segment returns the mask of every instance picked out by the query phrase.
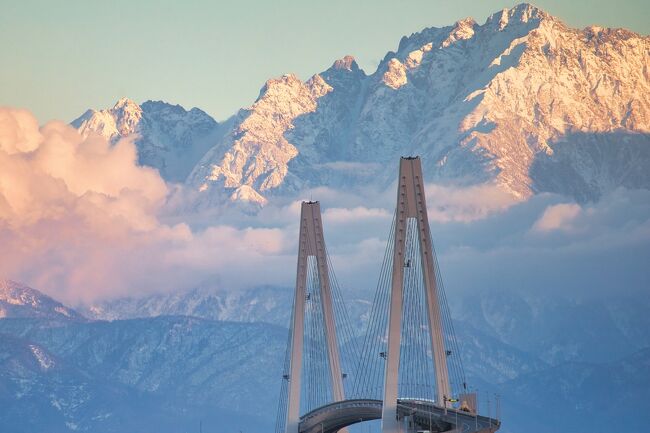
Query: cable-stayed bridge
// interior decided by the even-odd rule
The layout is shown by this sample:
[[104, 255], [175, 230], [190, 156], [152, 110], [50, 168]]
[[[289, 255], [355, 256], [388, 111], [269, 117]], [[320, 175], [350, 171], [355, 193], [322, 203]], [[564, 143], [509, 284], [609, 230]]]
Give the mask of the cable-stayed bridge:
[[302, 202], [295, 293], [275, 433], [333, 433], [359, 422], [381, 419], [382, 433], [436, 432], [495, 432], [500, 426], [499, 420], [478, 414], [476, 393], [469, 393], [430, 231], [420, 159], [416, 157], [400, 159], [396, 208], [372, 305], [368, 316], [365, 336], [359, 338], [353, 331], [326, 247], [319, 202]]

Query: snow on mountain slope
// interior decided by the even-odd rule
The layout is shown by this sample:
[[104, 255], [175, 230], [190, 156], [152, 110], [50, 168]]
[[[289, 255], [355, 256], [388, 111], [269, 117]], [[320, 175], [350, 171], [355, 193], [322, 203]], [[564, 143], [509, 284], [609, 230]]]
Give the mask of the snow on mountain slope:
[[[550, 369], [521, 376], [499, 386], [503, 424], [500, 430], [506, 433], [525, 432], [538, 433], [548, 431], [581, 432], [602, 431], [604, 425], [614, 423], [620, 431], [642, 433], [647, 431], [650, 418], [647, 409], [650, 398], [650, 348], [645, 348], [630, 355], [608, 363], [566, 363]], [[486, 409], [486, 399], [483, 399], [482, 408]], [[486, 394], [478, 394], [480, 399]]]
[[[19, 433], [39, 431], [52, 433], [80, 431], [95, 432], [143, 431], [172, 432], [193, 430], [199, 419], [207, 429], [217, 425], [229, 431], [245, 430], [256, 432], [265, 431], [263, 422], [269, 425], [274, 414], [282, 353], [276, 349], [286, 341], [286, 332], [267, 325], [224, 324], [187, 318], [161, 318], [135, 321], [70, 323], [65, 326], [50, 327], [40, 319], [6, 319], [0, 321], [0, 400], [3, 406], [0, 416], [4, 431]], [[236, 408], [249, 411], [245, 417]]]
[[124, 298], [98, 303], [88, 307], [81, 307], [87, 316], [99, 320], [118, 320], [161, 316], [162, 315], [178, 315], [198, 317], [212, 320], [246, 322], [263, 322], [276, 324], [282, 326], [288, 326], [293, 293], [293, 289], [289, 288], [264, 287], [247, 290], [229, 291], [201, 287], [186, 292], [165, 294], [158, 294], [140, 298]]
[[428, 180], [472, 184], [492, 181], [516, 198], [523, 199], [537, 192], [550, 191], [571, 195], [580, 200], [593, 200], [612, 187], [650, 188], [650, 174], [644, 169], [650, 161], [650, 38], [626, 30], [591, 27], [577, 31], [532, 5], [523, 4], [492, 14], [482, 26], [469, 18], [445, 28], [429, 28], [402, 39], [396, 52], [389, 52], [373, 74], [365, 75], [350, 56], [337, 61], [331, 68], [304, 83], [291, 75], [267, 82], [256, 103], [240, 113], [230, 134], [204, 157], [187, 180], [200, 193], [199, 205], [206, 206], [239, 200], [264, 204], [273, 195], [290, 195], [304, 188], [321, 186], [348, 187], [356, 184], [384, 186], [391, 180], [399, 155], [421, 154]]
[[71, 320], [85, 320], [83, 316], [46, 295], [34, 289], [10, 280], [0, 279], [0, 318], [41, 318], [70, 321]]
[[[122, 298], [101, 302], [88, 306], [78, 307], [87, 317], [98, 320], [119, 320], [174, 315], [188, 316], [220, 321], [247, 322], [263, 322], [285, 327], [289, 326], [294, 293], [293, 287], [280, 287], [268, 286], [232, 291], [207, 287], [200, 287], [184, 292], [177, 292], [166, 294], [158, 294], [137, 298]], [[370, 303], [363, 294], [346, 294], [345, 305], [355, 333], [360, 335], [365, 328]]]
[[569, 361], [592, 362], [610, 362], [646, 347], [650, 347], [650, 335], [646, 332], [650, 325], [650, 319], [646, 314], [650, 306], [650, 299], [646, 296], [627, 297], [618, 295], [600, 299], [581, 301], [556, 297], [524, 295], [513, 290], [489, 290], [461, 300], [454, 310], [457, 319], [500, 341], [539, 358], [551, 365]]
[[187, 111], [179, 105], [173, 105], [160, 101], [147, 101], [140, 105], [126, 98], [122, 98], [112, 108], [103, 110], [89, 110], [71, 123], [83, 135], [94, 132], [114, 142], [124, 137], [135, 136], [140, 163], [159, 169], [163, 178], [169, 181], [183, 182], [193, 167], [214, 144], [219, 138], [219, 125], [213, 118], [197, 108]]
[[[65, 326], [49, 327], [37, 319], [7, 319], [0, 321], [0, 349], [8, 340], [25, 342], [21, 349], [17, 347], [7, 354], [0, 353], [0, 398], [5, 404], [0, 419], [8, 419], [11, 425], [20, 425], [16, 414], [27, 414], [42, 425], [50, 414], [66, 418], [84, 431], [149, 431], [149, 427], [161, 432], [184, 431], [197, 419], [209, 419], [212, 425], [220, 420], [222, 426], [229, 430], [265, 431], [260, 426], [261, 419], [269, 426], [276, 410], [287, 334], [286, 329], [266, 324], [218, 322], [186, 317], [159, 317], [124, 321], [72, 323]], [[31, 345], [56, 358], [57, 366], [48, 370], [39, 367], [39, 361], [32, 356]], [[169, 419], [169, 425], [159, 425], [161, 412]], [[25, 396], [20, 399], [11, 399], [11, 391]], [[126, 403], [133, 403], [137, 411], [129, 411]], [[27, 365], [33, 373], [27, 373], [22, 365]], [[126, 422], [126, 426], [115, 427], [119, 422]], [[39, 390], [47, 393], [45, 400]]]
[[[314, 111], [317, 105], [316, 101], [333, 89], [321, 77], [315, 76], [304, 84], [294, 75], [285, 75], [281, 78], [268, 80], [262, 89], [259, 98], [251, 108], [240, 112], [236, 123], [231, 132], [226, 138], [227, 146], [218, 146], [207, 154], [191, 175], [189, 182], [204, 192], [210, 185], [219, 184], [221, 190], [229, 191], [231, 199], [265, 205], [266, 199], [260, 194], [281, 185], [287, 175], [287, 166], [289, 161], [296, 156], [298, 152], [295, 146], [287, 141], [284, 134], [293, 127], [293, 122], [298, 116]], [[219, 160], [219, 164], [208, 163]]]
[[[170, 315], [182, 315], [198, 317], [214, 320], [225, 320], [239, 322], [264, 322], [286, 327], [289, 323], [293, 298], [293, 288], [264, 287], [255, 289], [234, 291], [214, 290], [203, 288], [183, 293], [150, 296], [139, 299], [128, 298], [105, 302], [93, 306], [83, 311], [90, 317], [102, 320], [119, 320]], [[455, 324], [463, 345], [463, 357], [469, 376], [493, 383], [499, 383], [516, 377], [520, 374], [545, 368], [547, 364], [534, 356], [503, 342], [501, 336], [493, 336], [477, 329], [467, 322], [460, 322]], [[349, 318], [352, 322], [353, 333], [362, 339], [366, 328], [371, 302], [370, 294], [366, 297], [348, 293], [345, 303]]]

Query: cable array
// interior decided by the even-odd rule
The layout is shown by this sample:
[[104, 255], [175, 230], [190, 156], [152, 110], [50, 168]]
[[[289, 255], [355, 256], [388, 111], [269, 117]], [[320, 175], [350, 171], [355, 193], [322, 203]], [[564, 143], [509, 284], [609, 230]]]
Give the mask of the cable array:
[[[305, 312], [304, 317], [304, 331], [302, 361], [300, 413], [305, 413], [333, 401], [333, 396], [324, 317], [321, 284], [316, 256], [310, 255], [307, 259]], [[336, 332], [346, 397], [350, 392], [351, 376], [360, 356], [355, 334], [351, 322], [330, 257], [325, 248], [325, 254]], [[275, 429], [276, 433], [283, 433], [285, 428], [288, 400], [288, 388], [290, 365], [293, 318], [296, 309], [293, 304], [288, 343], [286, 350]], [[310, 236], [307, 240], [307, 251], [314, 251], [316, 246], [312, 245]]]
[[447, 364], [449, 373], [450, 385], [453, 396], [458, 396], [462, 393], [467, 393], [467, 384], [466, 377], [462, 360], [461, 351], [454, 328], [450, 310], [446, 296], [446, 292], [433, 242], [431, 241], [434, 263], [436, 279], [439, 295], [439, 300], [443, 325], [443, 333], [445, 340], [445, 345], [448, 351]]
[[[433, 400], [435, 396], [435, 366], [433, 360], [420, 248], [419, 233], [416, 220], [410, 217], [406, 224], [404, 255], [403, 290], [403, 309], [402, 313], [399, 379], [399, 396], [404, 398], [413, 397]], [[385, 356], [387, 345], [387, 327], [393, 264], [395, 217], [393, 219], [363, 344], [356, 371], [352, 394], [353, 398], [368, 398], [381, 399], [383, 395]], [[466, 390], [466, 381], [460, 354], [460, 349], [455, 333], [436, 254], [433, 249], [434, 270], [437, 287], [442, 323], [452, 397], [456, 397]]]
[[291, 349], [293, 329], [293, 325], [295, 310], [294, 303], [295, 305], [295, 298], [292, 305], [286, 348], [285, 351], [280, 389], [280, 394], [278, 400], [278, 406], [275, 427], [275, 433], [284, 433], [285, 431], [288, 406], [288, 392]]
[[371, 309], [359, 360], [355, 372], [355, 378], [352, 388], [351, 398], [366, 398], [381, 399], [383, 393], [384, 365], [387, 347], [387, 330], [392, 270], [395, 225], [396, 221], [394, 214], [385, 252], [380, 270], [379, 277]]
[[[346, 398], [383, 399], [390, 296], [392, 281], [396, 215], [394, 215], [365, 332], [361, 345], [353, 328], [329, 254], [325, 252], [338, 343]], [[407, 221], [404, 249], [400, 360], [398, 394], [400, 398], [413, 398], [435, 400], [435, 366], [433, 360], [421, 250], [417, 221], [410, 217]], [[321, 284], [316, 256], [309, 256], [307, 262], [307, 277], [305, 310], [301, 402], [301, 413], [306, 413], [332, 401], [332, 389], [321, 294]], [[447, 360], [448, 375], [453, 398], [467, 391], [466, 379], [460, 354], [460, 348], [455, 333], [436, 254], [431, 240], [435, 275]], [[283, 374], [275, 432], [283, 433], [285, 428], [287, 405], [292, 330], [290, 326], [288, 343], [283, 368]], [[291, 321], [293, 325], [294, 305]]]
[[307, 294], [308, 298], [305, 304], [305, 337], [304, 341], [302, 390], [301, 413], [306, 413], [331, 401], [332, 392], [329, 371], [329, 361], [327, 351], [327, 342], [325, 332], [320, 285], [320, 281], [318, 273], [316, 260], [315, 256], [309, 256], [308, 261]]
[[344, 377], [343, 382], [346, 396], [350, 395], [352, 385], [355, 375], [355, 368], [360, 357], [360, 349], [357, 343], [358, 338], [354, 330], [346, 304], [342, 295], [342, 290], [334, 270], [329, 253], [326, 250], [326, 255], [330, 280], [330, 284], [339, 347], [341, 359], [341, 366]]
[[398, 393], [400, 397], [412, 397], [433, 399], [434, 386], [432, 381], [434, 365], [431, 356], [431, 341], [429, 335], [426, 298], [423, 272], [419, 249], [420, 244], [417, 223], [415, 219], [408, 219], [407, 224], [404, 260], [404, 283], [400, 357], [399, 386]]

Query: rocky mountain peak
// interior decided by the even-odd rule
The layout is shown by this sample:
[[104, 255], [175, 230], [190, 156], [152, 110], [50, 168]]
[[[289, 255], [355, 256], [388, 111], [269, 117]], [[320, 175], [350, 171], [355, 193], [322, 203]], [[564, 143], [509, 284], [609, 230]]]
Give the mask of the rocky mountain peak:
[[114, 141], [118, 139], [138, 132], [138, 127], [142, 118], [143, 114], [142, 108], [129, 98], [123, 97], [116, 102], [112, 108], [101, 110], [88, 109], [83, 115], [71, 122], [72, 126], [76, 127], [83, 136], [87, 135], [91, 132], [97, 133], [109, 140]]
[[[215, 153], [209, 152], [197, 166], [188, 180], [205, 198], [207, 203], [230, 201], [238, 201], [263, 205], [267, 200], [259, 193], [281, 186], [287, 173], [287, 163], [298, 154], [296, 147], [285, 138], [285, 132], [293, 128], [293, 122], [298, 117], [316, 110], [317, 100], [332, 89], [320, 76], [314, 76], [306, 84], [293, 74], [286, 74], [281, 77], [268, 80], [260, 91], [260, 95], [254, 104], [240, 114], [240, 121], [233, 128], [227, 139], [229, 141], [225, 153], [216, 153], [218, 159], [214, 161]], [[216, 193], [222, 197], [215, 200], [211, 195]]]
[[117, 101], [113, 107], [113, 110], [118, 111], [133, 111], [131, 112], [141, 111], [140, 106], [136, 102], [131, 99], [127, 97], [122, 97]]
[[358, 65], [353, 56], [348, 55], [334, 62], [331, 67], [319, 74], [333, 89], [341, 87], [348, 89], [351, 87], [357, 86], [359, 82], [366, 78], [366, 74]]
[[23, 318], [28, 317], [37, 318], [44, 318], [60, 320], [84, 320], [83, 316], [46, 295], [37, 290], [31, 288], [27, 286], [10, 280], [0, 279], [0, 318]]
[[317, 74], [309, 79], [306, 84], [310, 89], [311, 92], [314, 97], [318, 98], [324, 95], [333, 90], [332, 86], [331, 86], [323, 79], [321, 75]]
[[474, 36], [475, 32], [476, 22], [473, 18], [469, 17], [455, 23], [453, 28], [448, 37], [442, 42], [441, 47], [445, 48], [456, 42], [460, 40], [464, 40], [469, 39]]
[[354, 57], [350, 55], [347, 55], [342, 58], [337, 60], [333, 63], [332, 68], [335, 69], [340, 70], [355, 71], [359, 70], [358, 65]]
[[288, 90], [286, 89], [300, 87], [303, 83], [294, 73], [289, 73], [281, 76], [282, 77], [268, 79], [260, 90], [258, 98], [255, 103], [257, 103], [264, 98], [271, 98]]
[[98, 133], [112, 142], [131, 135], [135, 135], [139, 162], [158, 169], [165, 179], [176, 182], [183, 182], [194, 166], [206, 152], [218, 140], [219, 124], [209, 115], [197, 108], [187, 111], [180, 105], [175, 105], [160, 101], [147, 101], [140, 105], [128, 98], [122, 98], [111, 108], [100, 110], [89, 110], [71, 123], [84, 136], [90, 133]]
[[120, 135], [123, 136], [129, 135], [137, 132], [138, 126], [143, 115], [142, 108], [136, 103], [130, 99], [123, 97], [117, 101], [117, 102], [111, 110], [114, 115], [117, 129]]
[[500, 31], [504, 30], [507, 26], [516, 26], [523, 25], [536, 26], [543, 20], [557, 20], [552, 16], [541, 9], [528, 3], [521, 3], [509, 9], [505, 8], [500, 11], [493, 14], [486, 20], [486, 26], [493, 27]]

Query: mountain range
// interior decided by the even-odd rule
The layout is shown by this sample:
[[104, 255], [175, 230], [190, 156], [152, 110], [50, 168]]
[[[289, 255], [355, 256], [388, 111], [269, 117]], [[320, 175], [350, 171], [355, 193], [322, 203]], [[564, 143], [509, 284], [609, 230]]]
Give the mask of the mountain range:
[[[38, 307], [55, 301], [38, 291], [15, 282], [2, 281], [0, 295], [8, 299], [7, 292], [24, 311], [15, 310], [0, 320], [0, 400], [5, 409], [0, 415], [0, 421], [13, 432], [43, 431], [54, 432], [86, 431], [101, 432], [146, 431], [170, 432], [196, 429], [199, 420], [207, 432], [220, 426], [219, 431], [269, 431], [274, 423], [288, 330], [291, 288], [265, 288], [235, 295], [203, 288], [183, 294], [157, 295], [148, 299], [115, 301], [88, 308], [86, 312], [112, 320], [87, 319], [68, 307], [69, 315], [61, 318], [59, 312]], [[552, 424], [555, 431], [569, 431], [548, 418], [549, 407], [567, 419], [573, 431], [592, 431], [610, 420], [617, 410], [614, 401], [639, 411], [649, 398], [648, 339], [619, 342], [648, 324], [644, 314], [649, 305], [634, 307], [635, 299], [621, 300], [629, 319], [614, 326], [602, 312], [609, 302], [586, 308], [525, 299], [511, 294], [500, 301], [487, 294], [477, 304], [483, 313], [461, 308], [474, 318], [456, 316], [455, 325], [459, 336], [468, 383], [481, 392], [500, 393], [504, 432], [545, 431]], [[557, 327], [525, 324], [531, 320], [525, 310], [534, 305], [539, 309], [538, 322], [554, 320], [558, 327], [577, 327], [558, 342]], [[357, 298], [356, 303], [367, 307], [351, 309], [352, 321], [363, 326], [369, 303]], [[642, 432], [648, 420], [642, 416], [622, 421], [627, 431]], [[482, 411], [487, 411], [487, 398], [492, 398], [491, 411], [495, 411], [494, 398], [479, 393]], [[580, 348], [598, 344], [604, 351]], [[596, 325], [595, 319], [604, 323], [590, 329], [581, 325]]]
[[227, 123], [222, 126], [206, 113], [196, 107], [188, 111], [178, 105], [173, 105], [160, 101], [147, 101], [141, 105], [123, 97], [112, 108], [103, 110], [89, 110], [71, 123], [84, 137], [92, 132], [98, 134], [114, 143], [120, 139], [130, 137], [137, 139], [139, 161], [141, 164], [157, 168], [165, 179], [172, 182], [182, 182], [205, 153], [220, 139], [219, 132], [226, 129]]
[[[137, 132], [142, 163], [159, 168], [164, 177], [177, 181], [187, 174], [186, 184], [198, 193], [194, 205], [201, 208], [219, 206], [229, 202], [264, 204], [274, 197], [293, 197], [301, 191], [322, 186], [358, 189], [357, 184], [384, 188], [392, 181], [389, 168], [400, 155], [422, 155], [428, 181], [464, 185], [493, 183], [520, 201], [540, 192], [556, 192], [585, 202], [617, 187], [650, 188], [647, 166], [650, 160], [650, 38], [625, 30], [592, 26], [578, 31], [532, 5], [523, 4], [494, 13], [481, 25], [469, 17], [444, 28], [428, 28], [401, 39], [397, 51], [389, 51], [372, 74], [365, 73], [350, 55], [334, 62], [332, 67], [303, 81], [291, 73], [265, 82], [256, 101], [220, 126], [199, 109], [186, 110], [150, 100], [140, 106], [123, 98], [111, 110], [89, 111], [72, 123], [83, 133], [94, 131], [112, 139]], [[180, 152], [187, 156], [171, 163]]]

